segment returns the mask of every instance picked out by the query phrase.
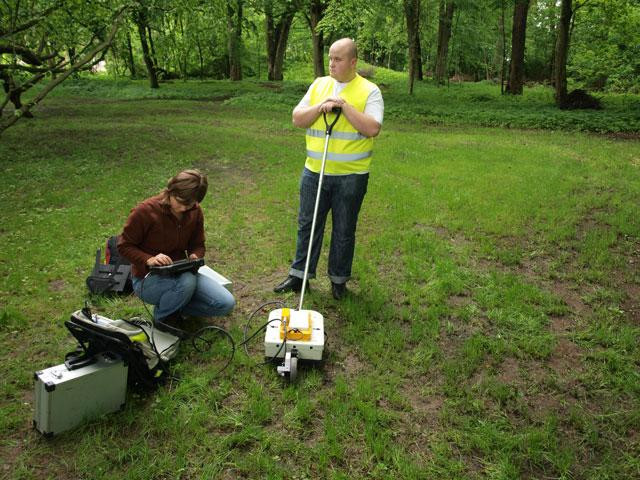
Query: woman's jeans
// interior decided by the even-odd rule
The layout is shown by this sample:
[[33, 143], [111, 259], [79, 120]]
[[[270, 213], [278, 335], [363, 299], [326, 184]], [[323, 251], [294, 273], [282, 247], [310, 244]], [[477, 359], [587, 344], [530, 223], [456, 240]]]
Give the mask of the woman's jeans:
[[[332, 230], [328, 264], [328, 274], [333, 283], [344, 283], [350, 278], [355, 246], [355, 235], [358, 216], [367, 189], [369, 174], [333, 175], [325, 175], [323, 179], [309, 268], [309, 278], [314, 278], [321, 249], [326, 219], [330, 209], [332, 213]], [[298, 226], [296, 256], [288, 274], [303, 279], [315, 204], [319, 174], [304, 168], [300, 183], [300, 207], [298, 217]]]
[[199, 317], [221, 316], [231, 312], [235, 305], [235, 299], [230, 292], [213, 280], [203, 275], [186, 272], [178, 275], [148, 275], [144, 280], [133, 276], [132, 280], [134, 291], [144, 302], [154, 305], [154, 320], [162, 319], [176, 312]]

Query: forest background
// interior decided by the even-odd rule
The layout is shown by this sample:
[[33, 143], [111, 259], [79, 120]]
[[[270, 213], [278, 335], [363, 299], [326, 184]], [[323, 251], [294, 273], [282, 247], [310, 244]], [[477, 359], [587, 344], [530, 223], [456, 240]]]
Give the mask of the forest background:
[[[232, 79], [254, 78], [275, 81], [300, 77], [298, 66], [313, 66], [313, 72], [302, 74], [309, 79], [326, 74], [325, 57], [329, 43], [345, 35], [357, 39], [365, 76], [375, 77], [375, 66], [408, 73], [408, 93], [413, 93], [415, 81], [430, 79], [437, 85], [480, 81], [500, 85], [501, 93], [522, 95], [524, 85], [540, 84], [553, 87], [555, 104], [561, 108], [601, 108], [601, 102], [586, 92], [640, 93], [640, 3], [636, 0], [408, 0], [374, 1], [352, 0], [210, 0], [148, 0], [128, 2], [109, 0], [27, 2], [9, 0], [0, 5], [0, 71], [6, 96], [0, 110], [13, 101], [17, 113], [2, 122], [2, 130], [24, 115], [62, 81], [84, 70], [105, 72], [113, 78], [147, 78], [151, 88], [159, 88], [161, 80], [184, 79]], [[46, 84], [32, 101], [23, 104], [20, 96], [41, 82]]]

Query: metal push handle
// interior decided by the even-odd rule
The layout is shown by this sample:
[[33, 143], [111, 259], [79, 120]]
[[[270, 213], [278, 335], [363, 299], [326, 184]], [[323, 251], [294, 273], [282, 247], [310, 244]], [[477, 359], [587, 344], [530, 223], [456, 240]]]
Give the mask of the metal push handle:
[[333, 107], [332, 112], [337, 115], [336, 116], [332, 123], [330, 125], [327, 120], [326, 112], [323, 112], [323, 116], [326, 128], [325, 133], [327, 135], [331, 135], [333, 127], [334, 127], [340, 117], [342, 111], [341, 107]]
[[302, 310], [308, 275], [308, 271], [309, 267], [317, 216], [324, 173], [329, 141], [332, 131], [340, 116], [342, 111], [341, 107], [334, 107], [331, 111], [337, 115], [330, 125], [327, 120], [326, 112], [323, 112], [323, 116], [326, 128], [325, 133], [325, 140], [321, 166], [318, 182], [316, 198], [309, 241], [302, 286], [298, 310]]

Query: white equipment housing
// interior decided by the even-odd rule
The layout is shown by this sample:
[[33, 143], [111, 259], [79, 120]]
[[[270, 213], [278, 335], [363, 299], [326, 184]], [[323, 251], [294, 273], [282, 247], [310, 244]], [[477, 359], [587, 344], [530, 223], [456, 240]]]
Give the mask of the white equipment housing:
[[[294, 352], [298, 359], [318, 361], [322, 360], [324, 345], [324, 326], [323, 317], [320, 313], [310, 310], [296, 310], [284, 308], [271, 311], [269, 317], [269, 323], [266, 328], [265, 339], [265, 358], [284, 358], [287, 352]], [[282, 346], [286, 332], [286, 346]]]

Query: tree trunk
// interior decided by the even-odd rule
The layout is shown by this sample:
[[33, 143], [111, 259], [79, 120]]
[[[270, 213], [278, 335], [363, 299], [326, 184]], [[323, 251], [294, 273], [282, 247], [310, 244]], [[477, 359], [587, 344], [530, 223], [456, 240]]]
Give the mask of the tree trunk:
[[200, 37], [196, 37], [196, 44], [198, 52], [199, 59], [200, 71], [199, 70], [200, 75], [199, 75], [202, 82], [204, 79], [204, 62], [202, 48], [201, 42], [199, 38]]
[[422, 76], [421, 67], [422, 63], [420, 47], [420, 8], [421, 0], [404, 0], [403, 3], [407, 29], [409, 60], [409, 94], [413, 94], [414, 79], [422, 80]]
[[512, 48], [510, 69], [509, 80], [507, 88], [508, 93], [515, 95], [522, 95], [523, 91], [524, 75], [524, 61], [527, 18], [530, 0], [516, 0], [514, 8], [512, 35]]
[[117, 80], [121, 75], [120, 64], [120, 60], [124, 60], [123, 61], [125, 65], [124, 69], [126, 69], [126, 60], [120, 58], [120, 53], [117, 46], [114, 42], [110, 48], [112, 60], [109, 65], [112, 67]]
[[547, 74], [547, 78], [552, 86], [553, 85], [555, 68], [555, 44], [557, 37], [557, 24], [552, 24], [551, 29], [550, 36], [550, 40], [547, 46], [547, 51], [549, 55], [549, 60], [547, 63], [548, 67]]
[[[422, 64], [423, 62], [421, 46], [419, 24], [419, 19], [418, 21], [418, 29], [416, 41], [415, 46], [416, 51], [415, 58], [415, 70], [414, 70], [417, 75], [417, 80], [421, 81], [424, 79], [423, 72]], [[418, 8], [420, 8], [420, 4], [421, 0], [417, 0], [418, 2]]]
[[[75, 47], [69, 47], [68, 50], [69, 62], [70, 66], [73, 66], [76, 60], [76, 51]], [[73, 74], [73, 78], [78, 79], [79, 77], [79, 73], [77, 72]], [[115, 57], [115, 52], [113, 48], [112, 47], [112, 53], [113, 51]], [[114, 61], [114, 63], [118, 63], [116, 62]]]
[[273, 73], [271, 80], [276, 80], [280, 81], [283, 80], [283, 72], [284, 60], [289, 32], [293, 19], [293, 13], [291, 16], [285, 20], [280, 31], [280, 35], [278, 35], [278, 39], [274, 64]]
[[437, 53], [435, 69], [435, 80], [438, 85], [443, 84], [447, 73], [447, 61], [449, 41], [451, 37], [453, 15], [454, 11], [454, 0], [440, 0], [438, 37], [437, 48]]
[[273, 11], [273, 0], [265, 0], [265, 9], [266, 41], [267, 46], [268, 80], [273, 81], [279, 81], [283, 80], [283, 69], [284, 57], [290, 29], [295, 14], [298, 8], [298, 2], [294, 1], [287, 4], [283, 12], [277, 18], [277, 23]]
[[150, 54], [146, 33], [147, 29], [146, 20], [146, 15], [144, 11], [138, 10], [136, 13], [134, 20], [137, 26], [140, 38], [141, 46], [143, 54], [143, 58], [147, 69], [150, 85], [151, 88], [159, 88], [159, 84], [155, 65]]
[[74, 65], [76, 58], [76, 52], [75, 47], [69, 47], [68, 50], [69, 59], [69, 63], [72, 67]]
[[[172, 48], [165, 48], [169, 52], [167, 66], [170, 70], [174, 66], [173, 61], [177, 63], [176, 69], [180, 78], [185, 78], [185, 74], [182, 67], [181, 52], [178, 43], [176, 33], [180, 27], [179, 12], [174, 19], [174, 24], [173, 26], [169, 20], [168, 30], [168, 34], [164, 33], [170, 39]], [[163, 32], [167, 32], [164, 23], [164, 18], [162, 24], [160, 27]], [[151, 33], [149, 29], [149, 38], [151, 38]]]
[[314, 74], [316, 78], [325, 76], [324, 55], [324, 43], [323, 32], [317, 30], [317, 26], [323, 16], [326, 5], [323, 0], [312, 0], [310, 7], [310, 26], [312, 38]]
[[[179, 48], [179, 58], [180, 58], [179, 62], [184, 81], [186, 81], [188, 77], [188, 65], [189, 61], [188, 57], [189, 53], [188, 48]], [[179, 14], [178, 18], [180, 29], [181, 37], [184, 41], [185, 36], [184, 25], [182, 14]]]
[[[4, 90], [7, 95], [8, 99], [14, 105], [16, 112], [22, 108], [21, 95], [24, 92], [16, 85], [12, 75], [4, 70], [0, 70], [0, 78], [3, 82], [3, 86]], [[23, 116], [26, 118], [33, 118], [33, 114], [29, 111], [26, 111]], [[0, 115], [2, 112], [2, 108], [0, 108]]]
[[505, 16], [505, 9], [504, 0], [501, 0], [501, 14], [500, 21], [501, 43], [501, 70], [500, 77], [501, 91], [501, 95], [505, 93], [504, 90], [504, 83], [506, 68], [506, 39]]
[[135, 65], [132, 46], [130, 33], [127, 24], [127, 30], [126, 34], [128, 54], [129, 67], [132, 79], [136, 77], [135, 66]]
[[566, 103], [567, 91], [566, 67], [569, 45], [569, 33], [572, 14], [572, 0], [562, 0], [560, 17], [558, 26], [555, 53], [554, 75], [555, 93], [555, 97], [556, 105], [560, 108], [564, 108]]
[[242, 80], [241, 36], [242, 30], [243, 6], [243, 0], [227, 1], [227, 22], [228, 42], [229, 72], [229, 76], [231, 80], [236, 81]]
[[147, 34], [149, 43], [150, 51], [150, 56], [156, 71], [158, 73], [159, 69], [158, 61], [153, 40], [152, 31], [147, 21], [146, 25], [147, 29]]

